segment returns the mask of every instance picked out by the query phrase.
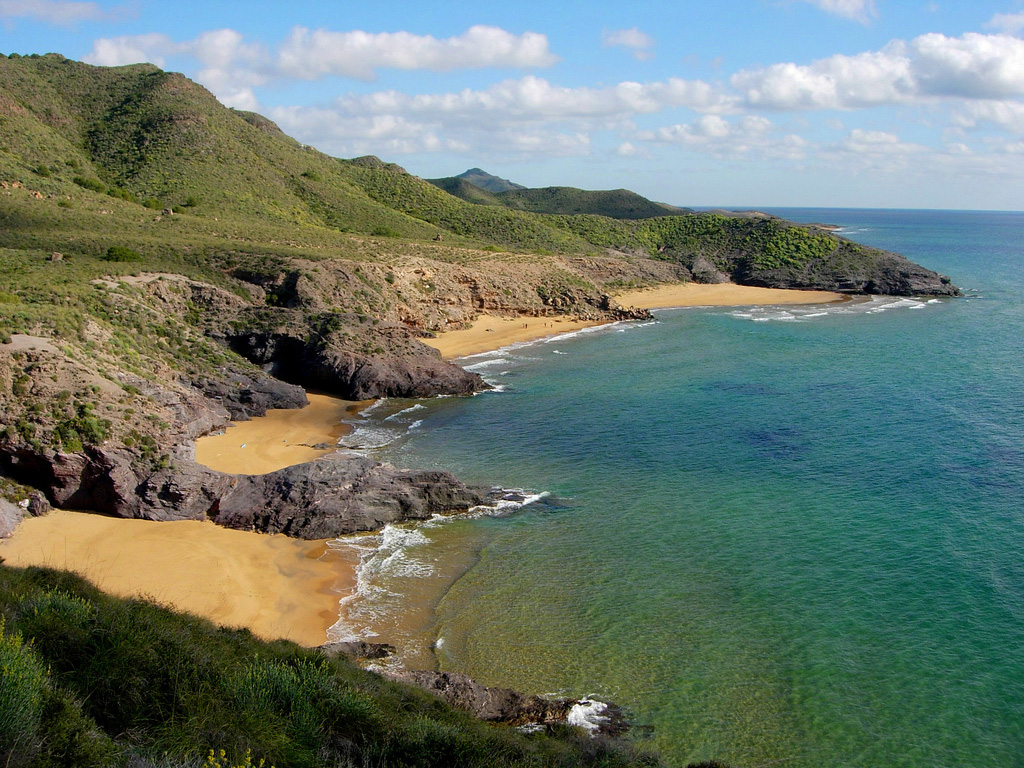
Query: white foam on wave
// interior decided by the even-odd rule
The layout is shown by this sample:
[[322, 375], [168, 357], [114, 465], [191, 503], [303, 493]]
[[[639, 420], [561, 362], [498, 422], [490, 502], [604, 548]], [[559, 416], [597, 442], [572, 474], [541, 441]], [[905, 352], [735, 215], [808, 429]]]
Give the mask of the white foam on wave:
[[418, 403], [399, 411], [386, 417], [383, 421], [392, 421], [405, 414], [425, 409], [427, 407], [422, 404]]
[[359, 415], [364, 418], [368, 418], [373, 413], [380, 408], [386, 403], [388, 398], [383, 397], [376, 400], [370, 405], [360, 411]]
[[907, 297], [879, 296], [871, 296], [827, 304], [799, 306], [787, 305], [770, 305], [730, 310], [726, 312], [734, 318], [756, 322], [805, 322], [824, 317], [877, 314], [883, 312], [904, 309], [920, 309], [930, 306], [943, 303], [941, 299], [930, 299], [926, 300]]
[[510, 364], [512, 361], [507, 357], [501, 356], [462, 366], [466, 371], [474, 371], [498, 365]]
[[474, 517], [481, 517], [488, 516], [495, 517], [504, 516], [548, 497], [550, 493], [546, 491], [537, 493], [532, 493], [518, 489], [502, 489], [502, 498], [497, 499], [493, 504], [476, 506], [469, 509], [468, 514]]
[[[352, 592], [339, 600], [339, 618], [328, 630], [327, 634], [329, 642], [342, 642], [364, 640], [376, 635], [370, 630], [358, 631], [345, 620], [348, 605], [358, 600], [364, 605], [371, 606], [392, 593], [380, 585], [380, 577], [401, 578], [422, 578], [434, 572], [431, 564], [410, 556], [409, 549], [426, 544], [430, 541], [418, 528], [402, 527], [388, 524], [380, 532], [331, 540], [327, 545], [333, 549], [353, 549], [358, 552], [360, 561], [355, 570], [355, 587]], [[370, 610], [369, 615], [373, 617], [374, 611]]]
[[583, 728], [593, 734], [597, 732], [602, 725], [609, 720], [604, 714], [609, 706], [605, 703], [588, 696], [572, 706], [566, 718], [566, 724]]
[[[434, 515], [429, 519], [414, 526], [388, 524], [381, 531], [331, 540], [327, 545], [333, 549], [351, 548], [359, 552], [359, 564], [355, 570], [355, 590], [339, 600], [339, 618], [328, 630], [328, 641], [333, 642], [364, 640], [376, 635], [370, 630], [359, 631], [345, 619], [349, 612], [348, 606], [358, 600], [360, 605], [360, 619], [372, 623], [375, 618], [383, 618], [388, 612], [387, 601], [397, 596], [381, 584], [382, 579], [423, 578], [434, 574], [434, 565], [410, 551], [431, 542], [423, 531], [456, 520], [489, 516], [503, 516], [548, 496], [547, 492], [533, 493], [517, 489], [501, 489], [500, 496], [492, 504], [473, 507], [466, 513], [455, 515]], [[444, 641], [439, 639], [437, 647]]]

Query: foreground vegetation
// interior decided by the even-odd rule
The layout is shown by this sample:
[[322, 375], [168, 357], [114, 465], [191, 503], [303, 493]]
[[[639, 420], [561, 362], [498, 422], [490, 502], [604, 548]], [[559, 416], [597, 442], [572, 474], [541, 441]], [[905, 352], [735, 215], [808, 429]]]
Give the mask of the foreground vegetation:
[[224, 767], [260, 761], [277, 766], [445, 766], [653, 766], [657, 760], [568, 727], [553, 727], [546, 733], [525, 734], [508, 727], [483, 723], [423, 692], [385, 679], [352, 664], [287, 642], [263, 643], [244, 630], [230, 630], [144, 602], [110, 598], [75, 576], [47, 570], [0, 567], [0, 763], [9, 768], [39, 766], [123, 766], [196, 767], [206, 764], [211, 749]]

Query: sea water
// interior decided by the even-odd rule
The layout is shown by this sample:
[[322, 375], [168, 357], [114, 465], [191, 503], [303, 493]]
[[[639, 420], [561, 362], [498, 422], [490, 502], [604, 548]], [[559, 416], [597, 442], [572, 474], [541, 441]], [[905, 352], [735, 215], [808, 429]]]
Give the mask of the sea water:
[[854, 241], [893, 250], [952, 277], [967, 296], [942, 300], [885, 298], [806, 307], [659, 310], [656, 323], [626, 323], [463, 360], [501, 390], [473, 397], [387, 403], [367, 419], [365, 434], [385, 434], [374, 454], [397, 465], [450, 469], [466, 481], [545, 494], [508, 513], [396, 530], [365, 564], [362, 595], [353, 601], [347, 629], [400, 644], [404, 663], [464, 672], [487, 684], [613, 701], [627, 709], [637, 739], [655, 747], [672, 766], [712, 758], [738, 766], [1024, 766], [1024, 213], [786, 209], [773, 212], [798, 221], [836, 224]]

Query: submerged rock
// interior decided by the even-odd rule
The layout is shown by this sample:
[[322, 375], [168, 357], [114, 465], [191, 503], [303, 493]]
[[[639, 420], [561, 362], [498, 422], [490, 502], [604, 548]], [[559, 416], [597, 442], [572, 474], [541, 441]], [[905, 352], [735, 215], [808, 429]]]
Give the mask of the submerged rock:
[[535, 695], [529, 695], [510, 689], [485, 686], [460, 673], [419, 670], [390, 673], [394, 679], [413, 684], [437, 695], [450, 705], [463, 709], [484, 720], [519, 726], [534, 724], [548, 725], [562, 723], [581, 726], [600, 734], [612, 736], [620, 735], [628, 729], [628, 725], [619, 707], [609, 703], [597, 708], [600, 712], [585, 723], [571, 717], [581, 707], [590, 707], [595, 703], [590, 700], [565, 699], [550, 699]]

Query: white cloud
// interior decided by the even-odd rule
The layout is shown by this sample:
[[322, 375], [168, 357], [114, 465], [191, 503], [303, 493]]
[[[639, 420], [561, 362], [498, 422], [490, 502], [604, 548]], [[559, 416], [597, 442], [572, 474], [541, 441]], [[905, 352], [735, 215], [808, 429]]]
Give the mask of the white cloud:
[[98, 3], [73, 0], [0, 0], [0, 18], [17, 18], [32, 19], [59, 25], [70, 25], [83, 21], [104, 20], [118, 14], [103, 10]]
[[954, 122], [957, 126], [968, 129], [975, 128], [985, 125], [992, 125], [1002, 130], [1017, 134], [1024, 134], [1024, 103], [1016, 101], [994, 101], [976, 101], [967, 103], [958, 111], [954, 118]]
[[625, 82], [604, 88], [571, 88], [554, 85], [547, 80], [530, 75], [522, 78], [505, 80], [483, 90], [466, 89], [458, 92], [412, 95], [396, 91], [385, 91], [364, 95], [351, 95], [339, 98], [334, 107], [344, 113], [382, 114], [395, 112], [424, 115], [445, 115], [460, 119], [490, 120], [495, 118], [511, 122], [573, 120], [622, 120], [637, 114], [655, 113], [669, 107], [686, 107], [699, 111], [728, 111], [729, 104], [715, 88], [701, 81], [687, 81], [679, 79], [647, 83]]
[[1019, 12], [1010, 14], [995, 14], [984, 26], [987, 28], [1000, 30], [1009, 34], [1017, 34], [1024, 30], [1024, 12]]
[[652, 49], [655, 44], [654, 38], [634, 27], [629, 29], [606, 31], [602, 38], [604, 47], [623, 47], [630, 50], [636, 60], [651, 60], [654, 56]]
[[477, 25], [460, 35], [444, 39], [404, 32], [375, 34], [361, 31], [337, 32], [294, 27], [278, 53], [277, 68], [282, 75], [304, 79], [315, 79], [329, 75], [338, 75], [367, 80], [373, 79], [378, 69], [389, 68], [410, 70], [419, 69], [438, 71], [487, 67], [506, 68], [549, 67], [559, 59], [550, 52], [546, 35], [530, 32], [518, 36], [496, 27]]
[[94, 43], [92, 51], [82, 59], [87, 63], [102, 66], [118, 66], [147, 62], [163, 67], [166, 57], [185, 51], [187, 46], [175, 42], [167, 35], [160, 33], [150, 33], [141, 35], [97, 39]]
[[733, 122], [716, 115], [704, 115], [691, 123], [667, 126], [651, 131], [643, 131], [636, 134], [638, 140], [661, 144], [679, 145], [709, 153], [717, 158], [737, 158], [753, 156], [798, 161], [805, 157], [810, 146], [807, 140], [794, 134], [781, 134], [774, 132], [772, 121], [760, 116], [747, 115]]
[[315, 137], [315, 144], [321, 149], [340, 156], [352, 156], [366, 154], [408, 154], [420, 152], [486, 152], [490, 154], [520, 157], [535, 155], [554, 157], [586, 155], [590, 150], [590, 136], [582, 131], [560, 130], [550, 126], [509, 125], [494, 121], [474, 122], [429, 114], [422, 115], [372, 114], [345, 111], [334, 108], [283, 107], [270, 109], [267, 114], [288, 133], [302, 138]]
[[927, 150], [923, 146], [901, 141], [898, 135], [888, 132], [859, 129], [853, 129], [847, 137], [835, 147], [844, 152], [865, 155], [901, 155], [914, 154]]
[[163, 67], [170, 56], [188, 56], [198, 60], [200, 67], [195, 77], [229, 105], [255, 104], [254, 88], [275, 80], [292, 79], [314, 79], [334, 75], [370, 80], [383, 68], [441, 70], [494, 67], [511, 68], [548, 66], [558, 60], [549, 50], [546, 36], [529, 32], [517, 36], [495, 27], [474, 26], [461, 35], [444, 39], [401, 32], [373, 34], [358, 31], [341, 33], [295, 27], [275, 52], [257, 43], [246, 42], [241, 33], [231, 29], [207, 31], [190, 41], [178, 42], [163, 34], [149, 34], [98, 39], [84, 61], [109, 67], [146, 61]]
[[803, 0], [828, 13], [863, 23], [868, 23], [870, 19], [877, 16], [874, 0]]
[[867, 52], [852, 56], [838, 55], [806, 65], [782, 63], [759, 69], [741, 71], [732, 76], [730, 84], [742, 93], [747, 105], [768, 109], [851, 109], [888, 104], [909, 104], [942, 97], [970, 99], [1006, 98], [1024, 95], [1024, 41], [1010, 36], [967, 33], [957, 39], [931, 32], [908, 42], [897, 41], [876, 52]]

